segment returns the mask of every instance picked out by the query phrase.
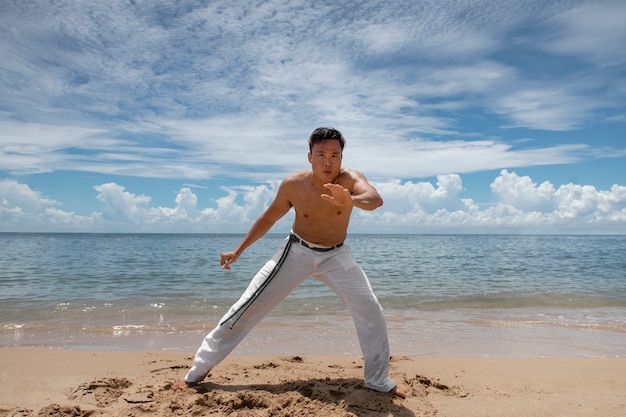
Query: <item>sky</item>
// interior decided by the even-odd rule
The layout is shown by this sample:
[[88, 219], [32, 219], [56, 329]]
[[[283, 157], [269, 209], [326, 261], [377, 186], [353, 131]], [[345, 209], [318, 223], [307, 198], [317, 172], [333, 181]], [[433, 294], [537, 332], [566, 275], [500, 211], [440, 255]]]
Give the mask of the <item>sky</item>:
[[[52, 1], [0, 0], [0, 232], [152, 232], [245, 233], [271, 201], [284, 176], [309, 168], [307, 138], [317, 126], [337, 127], [346, 137], [343, 165], [362, 172], [381, 194], [385, 205], [374, 211], [354, 210], [350, 226], [351, 233], [626, 234], [626, 1], [465, 0], [327, 0], [213, 1], [203, 0]], [[272, 232], [288, 232], [294, 216], [290, 213], [273, 227]]]

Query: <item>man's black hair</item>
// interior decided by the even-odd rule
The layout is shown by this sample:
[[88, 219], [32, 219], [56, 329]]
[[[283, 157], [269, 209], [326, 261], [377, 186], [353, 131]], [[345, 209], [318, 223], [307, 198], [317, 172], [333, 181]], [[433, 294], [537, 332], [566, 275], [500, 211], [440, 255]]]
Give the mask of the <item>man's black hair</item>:
[[326, 140], [338, 140], [343, 151], [346, 142], [341, 132], [333, 128], [325, 127], [320, 127], [315, 129], [312, 133], [309, 138], [309, 148], [311, 152], [314, 144]]

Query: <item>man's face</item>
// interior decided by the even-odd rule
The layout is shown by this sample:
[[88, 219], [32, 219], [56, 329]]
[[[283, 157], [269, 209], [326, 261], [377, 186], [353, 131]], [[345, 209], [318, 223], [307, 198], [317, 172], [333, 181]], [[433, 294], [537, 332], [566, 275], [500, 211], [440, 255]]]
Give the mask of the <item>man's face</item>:
[[332, 182], [340, 172], [342, 159], [342, 151], [340, 143], [338, 140], [331, 139], [329, 140], [324, 140], [314, 144], [311, 151], [308, 155], [308, 159], [311, 164], [314, 175], [326, 182]]

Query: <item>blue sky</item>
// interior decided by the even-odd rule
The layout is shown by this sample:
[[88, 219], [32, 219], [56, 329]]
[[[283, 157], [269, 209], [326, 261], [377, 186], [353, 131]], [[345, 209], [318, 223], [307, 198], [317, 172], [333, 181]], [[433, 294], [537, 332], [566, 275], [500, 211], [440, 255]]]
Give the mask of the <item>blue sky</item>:
[[[293, 171], [308, 168], [306, 139], [317, 126], [336, 126], [348, 140], [343, 165], [362, 171], [382, 194], [386, 205], [373, 212], [354, 212], [350, 231], [358, 233], [626, 233], [626, 4], [622, 1], [396, 1], [139, 1], [3, 1], [0, 21], [0, 231], [177, 232], [245, 232], [270, 201], [281, 179]], [[290, 214], [272, 230], [287, 231], [292, 218]]]

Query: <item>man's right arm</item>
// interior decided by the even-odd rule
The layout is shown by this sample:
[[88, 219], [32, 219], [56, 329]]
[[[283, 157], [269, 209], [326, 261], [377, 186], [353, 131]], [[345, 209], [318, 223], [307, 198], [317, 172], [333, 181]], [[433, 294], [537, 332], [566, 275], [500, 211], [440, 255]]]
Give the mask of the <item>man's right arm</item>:
[[285, 181], [280, 186], [275, 198], [270, 205], [258, 219], [254, 223], [244, 238], [235, 250], [230, 252], [225, 252], [221, 254], [221, 264], [223, 269], [230, 269], [230, 265], [235, 262], [244, 251], [251, 245], [266, 234], [277, 221], [281, 218], [291, 209], [292, 205], [290, 201], [287, 197], [287, 192], [285, 189]]

